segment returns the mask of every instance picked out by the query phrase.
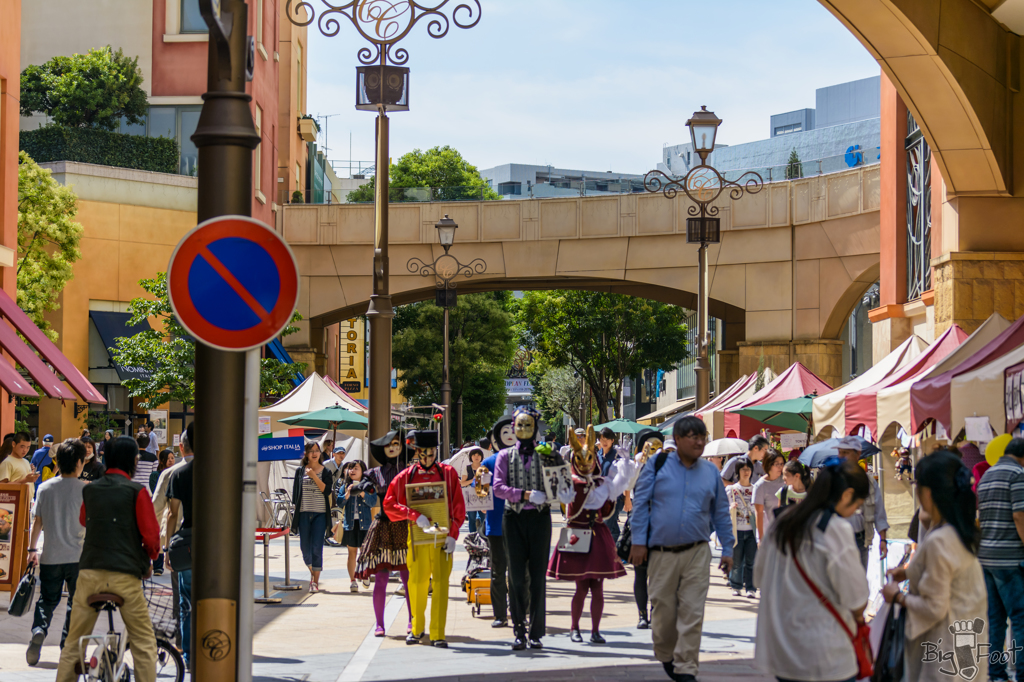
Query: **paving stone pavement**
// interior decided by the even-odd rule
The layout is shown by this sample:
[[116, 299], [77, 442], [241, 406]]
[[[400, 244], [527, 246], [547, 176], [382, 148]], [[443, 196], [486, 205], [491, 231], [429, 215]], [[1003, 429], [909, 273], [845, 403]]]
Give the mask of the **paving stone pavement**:
[[[661, 665], [653, 661], [649, 630], [636, 630], [637, 612], [632, 593], [633, 570], [623, 578], [606, 582], [606, 604], [600, 632], [607, 638], [607, 645], [573, 644], [568, 637], [570, 602], [574, 584], [549, 580], [547, 594], [547, 634], [541, 651], [511, 652], [511, 628], [491, 629], [492, 610], [487, 607], [475, 618], [459, 585], [468, 557], [460, 543], [451, 577], [447, 626], [448, 649], [405, 645], [406, 607], [402, 597], [390, 596], [387, 611], [388, 635], [384, 639], [371, 636], [374, 624], [371, 593], [360, 584], [358, 593], [350, 593], [346, 567], [347, 549], [325, 547], [325, 566], [319, 594], [310, 594], [304, 590], [274, 593], [283, 600], [280, 605], [255, 605], [253, 682], [388, 682], [413, 679], [425, 682], [520, 682], [667, 680]], [[717, 557], [710, 568], [712, 578], [705, 613], [700, 679], [727, 682], [757, 682], [768, 679], [751, 666], [758, 600], [733, 597], [716, 567]], [[6, 615], [6, 596], [0, 598], [0, 682], [48, 682], [54, 680], [64, 605], [58, 607], [38, 665], [30, 669], [23, 658], [30, 634], [31, 615], [16, 619]], [[284, 539], [270, 543], [271, 585], [284, 582]], [[302, 563], [297, 540], [289, 543], [293, 580], [305, 585], [309, 575]], [[263, 545], [256, 543], [256, 593], [262, 592]], [[589, 630], [589, 601], [580, 628]], [[393, 577], [389, 589], [389, 596], [400, 583]], [[157, 579], [167, 583], [168, 574]]]

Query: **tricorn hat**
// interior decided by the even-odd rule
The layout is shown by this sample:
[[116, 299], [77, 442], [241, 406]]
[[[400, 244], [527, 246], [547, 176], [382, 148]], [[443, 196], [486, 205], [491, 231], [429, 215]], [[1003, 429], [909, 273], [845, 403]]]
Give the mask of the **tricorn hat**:
[[649, 440], [654, 439], [663, 442], [667, 439], [665, 437], [659, 430], [647, 428], [637, 433], [634, 444], [635, 452], [639, 453], [643, 450], [644, 444]]
[[390, 444], [398, 435], [397, 431], [392, 430], [382, 437], [370, 442], [370, 454], [379, 462], [385, 462], [387, 458], [385, 451], [386, 446]]
[[418, 449], [422, 449], [437, 448], [439, 443], [438, 436], [438, 431], [434, 430], [417, 430], [415, 433], [415, 447]]

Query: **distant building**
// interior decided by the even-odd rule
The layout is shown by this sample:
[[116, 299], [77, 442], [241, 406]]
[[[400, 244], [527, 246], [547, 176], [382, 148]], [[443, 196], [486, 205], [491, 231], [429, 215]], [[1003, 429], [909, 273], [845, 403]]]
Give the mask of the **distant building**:
[[[786, 179], [791, 155], [795, 151], [802, 164], [796, 172], [800, 176], [837, 171], [878, 160], [880, 137], [880, 76], [816, 89], [816, 109], [802, 109], [770, 116], [770, 138], [732, 146], [717, 145], [708, 162], [731, 179], [743, 172], [753, 170], [761, 174], [766, 181]], [[700, 161], [689, 143], [663, 147], [661, 164], [657, 168], [670, 175], [681, 176]]]
[[589, 171], [558, 168], [548, 165], [506, 164], [479, 171], [497, 193], [506, 198], [542, 198], [549, 197], [632, 193], [643, 191], [643, 175], [622, 173], [610, 171]]

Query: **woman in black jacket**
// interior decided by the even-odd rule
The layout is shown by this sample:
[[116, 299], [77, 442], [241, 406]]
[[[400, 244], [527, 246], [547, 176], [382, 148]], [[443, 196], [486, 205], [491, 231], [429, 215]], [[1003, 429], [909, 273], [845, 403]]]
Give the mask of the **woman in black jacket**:
[[292, 521], [292, 531], [298, 531], [303, 558], [311, 574], [308, 592], [317, 592], [319, 577], [323, 567], [323, 548], [325, 534], [330, 522], [331, 496], [333, 481], [332, 473], [321, 463], [320, 448], [314, 441], [306, 444], [304, 454], [294, 478], [292, 497], [295, 511]]

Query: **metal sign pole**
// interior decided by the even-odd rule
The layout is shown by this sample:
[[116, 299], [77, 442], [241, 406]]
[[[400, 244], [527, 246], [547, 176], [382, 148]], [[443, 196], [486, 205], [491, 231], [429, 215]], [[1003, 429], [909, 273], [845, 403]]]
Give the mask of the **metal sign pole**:
[[[217, 350], [197, 342], [195, 362], [195, 446], [193, 567], [192, 598], [192, 664], [197, 682], [233, 682], [237, 681], [239, 648], [239, 601], [252, 599], [252, 593], [241, 594], [239, 538], [243, 535], [242, 510], [244, 463], [246, 353]], [[208, 90], [193, 141], [198, 149], [198, 222], [224, 215], [251, 215], [252, 187], [252, 152], [259, 143], [249, 106], [252, 98], [245, 93], [248, 10], [245, 0], [200, 0], [200, 8], [210, 30], [208, 65]]]

